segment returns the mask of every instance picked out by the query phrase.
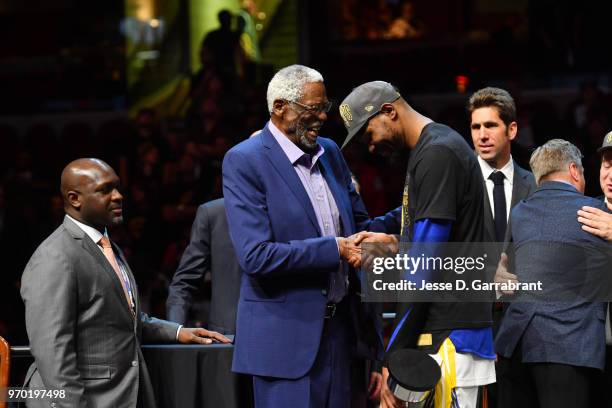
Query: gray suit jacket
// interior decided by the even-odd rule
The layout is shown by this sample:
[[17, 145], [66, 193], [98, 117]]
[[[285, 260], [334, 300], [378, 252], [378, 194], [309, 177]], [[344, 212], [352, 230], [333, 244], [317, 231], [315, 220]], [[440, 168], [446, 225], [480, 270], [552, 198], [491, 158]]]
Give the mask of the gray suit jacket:
[[[519, 166], [514, 161], [514, 171], [512, 193], [511, 203], [510, 207], [511, 209], [518, 203], [533, 193], [537, 188], [533, 174]], [[495, 242], [495, 225], [493, 217], [492, 206], [485, 186], [484, 194], [485, 204], [484, 218], [485, 230], [485, 242]], [[509, 221], [507, 225], [511, 225]]]
[[141, 340], [156, 342], [172, 342], [176, 340], [177, 324], [152, 318], [141, 312], [135, 280], [119, 248], [113, 247], [116, 255], [124, 264], [134, 291], [137, 320], [131, 313], [119, 279], [100, 249], [74, 222], [65, 217], [63, 223], [38, 247], [25, 268], [21, 283], [21, 295], [25, 304], [27, 329], [32, 354], [35, 360], [28, 373], [26, 380], [31, 388], [57, 389], [66, 390], [67, 398], [50, 401], [31, 400], [28, 407], [136, 407], [138, 398], [143, 408], [156, 406], [151, 384], [140, 348]]
[[[575, 213], [583, 206], [587, 205], [606, 210], [602, 201], [587, 197], [568, 184], [560, 182], [545, 182], [530, 197], [519, 204], [512, 211], [511, 228], [515, 256], [510, 256], [510, 270], [517, 275], [519, 281], [531, 283], [541, 279], [544, 291], [534, 300], [527, 295], [524, 302], [520, 296], [508, 306], [495, 339], [495, 350], [500, 355], [510, 359], [520, 343], [521, 360], [526, 363], [555, 363], [603, 369], [605, 354], [605, 335], [604, 331], [605, 309], [603, 302], [590, 302], [579, 292], [569, 292], [564, 285], [581, 282], [588, 276], [606, 276], [609, 269], [609, 244], [603, 240], [582, 230]], [[553, 296], [563, 290], [564, 296], [558, 302]]]
[[240, 293], [241, 271], [230, 237], [223, 199], [217, 199], [201, 205], [198, 209], [192, 228], [190, 242], [184, 252], [177, 270], [170, 285], [167, 303], [167, 311], [168, 319], [181, 324], [185, 324], [193, 299], [193, 295], [200, 286], [205, 274], [210, 272], [212, 288], [211, 304], [208, 328], [226, 334], [234, 334], [236, 325], [236, 312]]

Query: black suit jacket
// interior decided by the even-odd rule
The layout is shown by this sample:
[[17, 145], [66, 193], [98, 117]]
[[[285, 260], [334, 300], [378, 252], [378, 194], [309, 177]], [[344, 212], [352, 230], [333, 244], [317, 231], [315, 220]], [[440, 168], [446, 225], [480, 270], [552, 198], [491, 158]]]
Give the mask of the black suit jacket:
[[[514, 171], [512, 193], [510, 210], [518, 203], [533, 193], [537, 187], [532, 173], [522, 168], [514, 162]], [[485, 185], [484, 196], [485, 204], [484, 213], [485, 235], [485, 242], [495, 242], [495, 226], [493, 216], [492, 207]], [[486, 183], [483, 177], [483, 183]], [[511, 225], [509, 221], [507, 225]]]
[[[537, 187], [533, 174], [519, 166], [514, 161], [514, 168], [513, 183], [510, 209], [533, 193]], [[483, 174], [483, 183], [485, 183], [484, 197], [485, 203], [484, 213], [485, 237], [485, 242], [496, 242], [495, 227], [492, 208], [486, 187], [486, 181]], [[502, 248], [496, 247], [497, 254], [489, 259], [491, 260], [487, 267], [487, 276], [492, 282], [496, 273], [497, 265]], [[498, 328], [503, 315], [503, 311], [494, 307], [493, 316], [493, 327], [494, 333], [497, 333]], [[508, 242], [511, 236], [510, 220], [508, 220], [508, 227], [505, 236], [505, 241]]]
[[192, 228], [190, 242], [182, 257], [169, 289], [169, 294], [167, 302], [167, 311], [168, 319], [182, 324], [186, 322], [193, 299], [193, 294], [198, 290], [206, 273], [211, 273], [212, 293], [208, 328], [226, 334], [235, 334], [236, 318], [236, 312], [240, 288], [241, 270], [237, 261], [232, 243], [229, 236], [228, 227], [223, 199], [218, 199], [205, 203], [199, 207]]

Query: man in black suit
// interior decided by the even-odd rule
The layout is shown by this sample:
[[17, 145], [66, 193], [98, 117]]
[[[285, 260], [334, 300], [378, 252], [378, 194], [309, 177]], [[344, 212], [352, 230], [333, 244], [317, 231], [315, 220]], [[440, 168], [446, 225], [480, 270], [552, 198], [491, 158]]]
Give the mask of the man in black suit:
[[485, 237], [487, 242], [503, 242], [510, 209], [536, 189], [535, 181], [532, 173], [522, 168], [513, 161], [511, 154], [511, 141], [515, 139], [517, 135], [516, 109], [514, 101], [508, 92], [499, 88], [488, 87], [479, 90], [470, 97], [468, 107], [471, 122], [470, 126], [472, 139], [486, 187], [485, 202]]
[[236, 310], [239, 296], [241, 273], [229, 235], [223, 199], [218, 199], [202, 204], [198, 209], [192, 228], [190, 242], [184, 252], [177, 270], [170, 285], [167, 303], [167, 315], [169, 320], [182, 324], [188, 320], [189, 311], [192, 305], [194, 293], [198, 290], [205, 275], [211, 273], [212, 292], [210, 313], [207, 326], [213, 327], [215, 331], [226, 334], [231, 334], [235, 333]]
[[[536, 189], [535, 181], [532, 173], [522, 168], [513, 161], [511, 154], [511, 141], [515, 139], [517, 135], [516, 109], [514, 101], [508, 92], [499, 88], [487, 87], [477, 91], [470, 97], [467, 108], [470, 115], [470, 126], [472, 139], [482, 173], [485, 186], [485, 206], [484, 210], [485, 242], [503, 242], [511, 208], [528, 196]], [[493, 310], [494, 332], [496, 333], [503, 313], [500, 304], [496, 303]], [[492, 384], [487, 387], [488, 393], [488, 399], [491, 406], [495, 406], [496, 394], [496, 384]], [[498, 368], [496, 372], [498, 383], [505, 381]], [[491, 262], [491, 275], [494, 271], [496, 262]]]
[[[189, 314], [193, 301], [193, 297], [200, 286], [206, 274], [210, 272], [212, 285], [211, 304], [207, 326], [214, 327], [214, 330], [224, 334], [234, 334], [236, 325], [236, 313], [240, 289], [241, 271], [230, 239], [223, 198], [203, 203], [198, 209], [192, 228], [190, 241], [182, 256], [180, 263], [169, 288], [169, 295], [167, 301], [167, 316], [169, 320], [182, 324], [189, 320]], [[246, 376], [231, 373], [232, 353], [218, 353], [214, 356], [218, 368], [216, 373], [218, 383], [226, 385], [224, 394], [226, 399], [221, 403], [236, 406], [251, 407], [251, 382]]]

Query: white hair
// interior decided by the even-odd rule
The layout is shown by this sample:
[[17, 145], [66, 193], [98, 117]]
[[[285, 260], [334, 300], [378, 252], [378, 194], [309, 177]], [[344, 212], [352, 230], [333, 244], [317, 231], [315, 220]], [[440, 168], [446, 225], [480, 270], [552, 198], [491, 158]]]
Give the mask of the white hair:
[[319, 72], [311, 68], [301, 65], [294, 64], [283, 68], [277, 72], [268, 84], [267, 93], [267, 100], [268, 110], [271, 114], [273, 110], [273, 102], [280, 99], [290, 101], [298, 101], [303, 95], [304, 85], [308, 83], [323, 82], [323, 77]]
[[571, 143], [562, 139], [552, 139], [536, 149], [532, 154], [529, 163], [538, 186], [545, 176], [558, 171], [564, 171], [570, 163], [575, 163], [577, 167], [582, 168], [582, 155], [579, 149]]

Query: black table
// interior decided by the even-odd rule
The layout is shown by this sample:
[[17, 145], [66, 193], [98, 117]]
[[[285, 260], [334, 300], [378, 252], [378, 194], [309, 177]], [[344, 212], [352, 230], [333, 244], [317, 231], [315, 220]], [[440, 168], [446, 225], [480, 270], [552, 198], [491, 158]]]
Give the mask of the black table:
[[[252, 408], [252, 383], [250, 377], [231, 373], [231, 364], [233, 352], [233, 345], [218, 344], [206, 345], [189, 345], [172, 344], [168, 345], [143, 345], [142, 349], [150, 375], [157, 403], [158, 408]], [[13, 346], [11, 349], [13, 362], [17, 363], [13, 368], [24, 368], [20, 370], [14, 370], [11, 374], [13, 386], [21, 386], [23, 382], [23, 376], [32, 359], [29, 346]]]
[[223, 344], [201, 345], [144, 345], [142, 348], [150, 375], [157, 402], [158, 408], [204, 408], [211, 407], [220, 408], [245, 408], [252, 407], [252, 387], [250, 377], [235, 374], [230, 371], [233, 352], [233, 346]]

